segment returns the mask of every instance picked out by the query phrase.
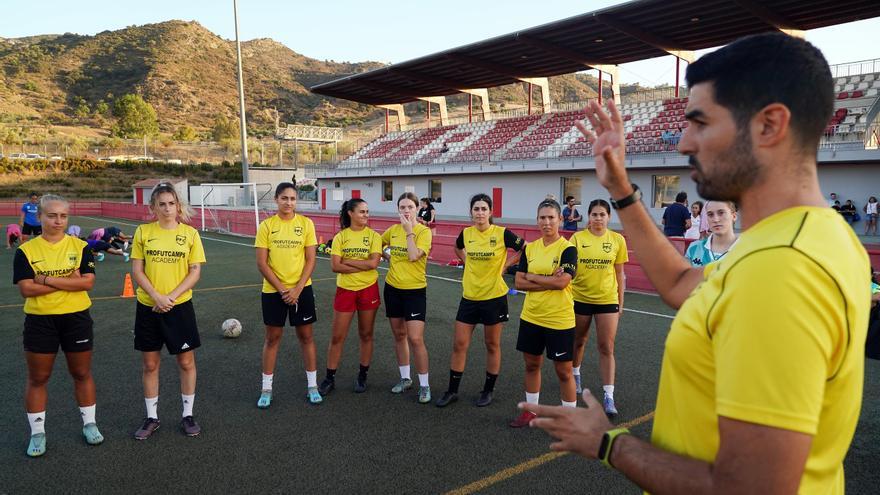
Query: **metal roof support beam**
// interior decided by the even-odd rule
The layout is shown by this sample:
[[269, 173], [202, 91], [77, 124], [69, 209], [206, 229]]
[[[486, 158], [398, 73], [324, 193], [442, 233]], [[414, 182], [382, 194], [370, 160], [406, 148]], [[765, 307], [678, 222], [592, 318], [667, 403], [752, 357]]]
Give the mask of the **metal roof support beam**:
[[548, 41], [542, 40], [530, 35], [522, 34], [517, 34], [516, 40], [559, 57], [564, 58], [576, 63], [583, 65], [588, 68], [595, 68], [597, 62], [589, 60], [585, 55]]
[[796, 27], [794, 23], [789, 20], [782, 15], [752, 0], [734, 0], [738, 4], [744, 9], [759, 19], [771, 25], [780, 31], [791, 36], [803, 39], [805, 35], [804, 31]]
[[395, 93], [411, 97], [419, 97], [424, 95], [424, 92], [417, 92], [409, 88], [387, 83], [379, 83], [364, 79], [357, 79], [356, 83], [369, 88], [390, 93]]
[[639, 27], [620, 20], [608, 14], [594, 14], [593, 16], [597, 21], [618, 31], [641, 41], [646, 44], [692, 63], [695, 59], [694, 51], [679, 49], [679, 44], [675, 42], [649, 32]]
[[481, 103], [482, 117], [483, 121], [487, 121], [492, 119], [492, 118], [487, 88], [476, 88], [474, 89], [462, 89], [461, 92], [472, 96], [476, 96], [481, 99]]
[[441, 126], [444, 126], [448, 124], [448, 114], [446, 100], [446, 96], [431, 96], [427, 97], [419, 97], [416, 99], [426, 102], [427, 108], [427, 112], [428, 120], [430, 117], [430, 106], [433, 102], [438, 105], [440, 109]]
[[620, 92], [620, 88], [619, 67], [615, 65], [596, 64], [593, 67], [599, 71], [599, 101], [601, 104], [602, 98], [601, 94], [602, 82], [602, 77], [603, 73], [610, 75], [612, 86], [612, 99], [616, 105], [621, 105]]
[[536, 85], [540, 87], [541, 91], [542, 113], [546, 113], [550, 106], [549, 82], [547, 77], [539, 77], [535, 78], [523, 77], [516, 78], [521, 81], [529, 84], [529, 112], [531, 115], [531, 93], [532, 85]]
[[[403, 131], [407, 130], [406, 118], [404, 112], [404, 108], [402, 104], [381, 104], [376, 106], [396, 113], [398, 118], [398, 130]], [[387, 119], [386, 122], [386, 133], [389, 130], [387, 124]]]
[[451, 53], [446, 56], [453, 59], [479, 68], [515, 79], [519, 79], [522, 77], [528, 77], [527, 71], [513, 66], [491, 62], [475, 57], [458, 53]]

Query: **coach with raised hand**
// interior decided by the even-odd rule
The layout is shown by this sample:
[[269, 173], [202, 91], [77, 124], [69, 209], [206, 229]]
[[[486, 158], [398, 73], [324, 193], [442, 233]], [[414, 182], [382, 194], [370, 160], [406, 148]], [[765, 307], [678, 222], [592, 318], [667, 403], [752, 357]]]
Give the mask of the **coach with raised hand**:
[[819, 141], [833, 108], [833, 81], [823, 54], [808, 42], [779, 33], [747, 37], [705, 56], [687, 68], [687, 81], [691, 91], [685, 115], [690, 124], [679, 142], [679, 151], [688, 156], [701, 197], [740, 204], [743, 232], [737, 245], [722, 259], [703, 268], [693, 268], [655, 227], [625, 169], [623, 120], [612, 102], [607, 105], [610, 116], [595, 102], [587, 109], [592, 131], [578, 125], [594, 148], [598, 180], [609, 192], [635, 254], [664, 301], [678, 311], [666, 340], [651, 442], [645, 442], [610, 424], [597, 400], [585, 390], [586, 410], [521, 404], [539, 417], [530, 422], [559, 440], [550, 447], [602, 460], [651, 493], [844, 493], [843, 461], [857, 425], [862, 396], [865, 340], [870, 303], [869, 262], [865, 250], [840, 215], [828, 208], [818, 184], [816, 158]]

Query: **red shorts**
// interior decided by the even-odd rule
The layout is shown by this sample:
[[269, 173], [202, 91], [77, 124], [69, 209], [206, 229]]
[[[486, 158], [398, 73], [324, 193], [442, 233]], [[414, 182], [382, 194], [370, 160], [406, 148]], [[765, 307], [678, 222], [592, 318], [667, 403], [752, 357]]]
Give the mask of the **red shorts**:
[[380, 305], [380, 299], [378, 282], [366, 288], [356, 291], [337, 287], [336, 293], [333, 306], [335, 311], [344, 312], [353, 312], [359, 310], [376, 310]]

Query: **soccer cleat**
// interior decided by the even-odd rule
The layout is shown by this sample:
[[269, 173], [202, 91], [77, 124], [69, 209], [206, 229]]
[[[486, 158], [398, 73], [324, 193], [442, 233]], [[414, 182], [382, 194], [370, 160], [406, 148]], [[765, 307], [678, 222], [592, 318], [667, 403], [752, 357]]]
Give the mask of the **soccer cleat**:
[[125, 252], [124, 254], [123, 252], [124, 262], [129, 262], [130, 260], [130, 253]]
[[361, 379], [361, 377], [358, 377], [355, 384], [354, 388], [354, 392], [357, 393], [361, 393], [365, 392], [367, 387], [366, 384], [366, 378]]
[[583, 391], [581, 381], [581, 376], [579, 375], [573, 375], [575, 381], [576, 387], [576, 392], [579, 396]]
[[318, 388], [319, 393], [323, 396], [325, 396], [331, 392], [335, 387], [335, 380], [329, 378], [325, 378], [320, 384]]
[[530, 421], [536, 418], [537, 415], [531, 412], [527, 411], [523, 411], [520, 415], [509, 423], [509, 426], [515, 428], [521, 428], [529, 426]]
[[129, 246], [129, 241], [124, 241], [123, 247], [123, 251], [127, 250]]
[[394, 394], [400, 394], [405, 391], [411, 389], [413, 381], [409, 378], [401, 378], [399, 382], [392, 387], [391, 392]]
[[160, 421], [155, 418], [146, 417], [141, 427], [141, 428], [136, 431], [133, 437], [138, 440], [145, 440], [149, 438], [160, 426]]
[[445, 407], [450, 404], [458, 400], [458, 394], [453, 392], [446, 391], [441, 398], [436, 401], [436, 406], [440, 408]]
[[31, 457], [38, 457], [44, 455], [46, 451], [46, 437], [45, 433], [37, 433], [30, 437], [29, 445], [27, 449], [27, 455]]
[[615, 406], [614, 399], [606, 394], [603, 401], [603, 405], [606, 416], [610, 419], [612, 419], [618, 415], [618, 412]]
[[193, 437], [199, 435], [201, 431], [201, 429], [192, 416], [184, 416], [181, 421], [181, 426], [182, 430], [186, 436]]
[[481, 391], [480, 395], [478, 399], [475, 403], [477, 407], [484, 407], [490, 405], [493, 399], [493, 392], [489, 391]]
[[103, 262], [105, 257], [104, 253], [98, 252], [95, 257], [97, 262]]
[[429, 386], [419, 386], [419, 392], [418, 403], [425, 404], [431, 402], [431, 392]]
[[84, 425], [82, 430], [84, 438], [89, 445], [99, 445], [104, 442], [104, 438], [98, 429], [95, 423], [89, 423]]
[[310, 404], [316, 405], [321, 404], [323, 400], [322, 396], [319, 391], [317, 387], [309, 387], [307, 393]]
[[272, 397], [272, 390], [263, 390], [258, 400], [257, 405], [258, 408], [265, 409], [269, 408], [271, 403]]

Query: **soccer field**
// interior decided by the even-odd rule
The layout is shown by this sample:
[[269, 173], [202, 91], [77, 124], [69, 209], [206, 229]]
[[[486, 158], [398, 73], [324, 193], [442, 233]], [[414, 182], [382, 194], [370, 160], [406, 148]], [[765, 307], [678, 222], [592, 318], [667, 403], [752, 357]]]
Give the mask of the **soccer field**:
[[[261, 278], [255, 265], [251, 239], [207, 234], [203, 236], [207, 259], [193, 299], [202, 335], [202, 346], [196, 353], [198, 380], [195, 414], [204, 431], [197, 438], [184, 437], [178, 426], [181, 406], [175, 361], [163, 352], [159, 414], [162, 426], [148, 441], [138, 442], [131, 437], [144, 416], [140, 353], [133, 349], [134, 300], [119, 298], [129, 264], [113, 255], [98, 264], [91, 314], [95, 322], [94, 374], [98, 400], [98, 424], [106, 439], [101, 447], [86, 446], [63, 355], [59, 355], [50, 385], [47, 413], [47, 455], [32, 460], [25, 455], [29, 432], [23, 404], [25, 366], [21, 348], [22, 300], [15, 285], [0, 287], [0, 369], [0, 493], [59, 493], [63, 492], [130, 493], [341, 493], [640, 493], [637, 488], [615, 472], [575, 456], [548, 453], [549, 438], [542, 431], [510, 429], [506, 423], [517, 414], [516, 403], [523, 399], [523, 363], [515, 344], [523, 295], [509, 296], [511, 320], [503, 332], [501, 373], [491, 407], [473, 407], [483, 382], [485, 353], [479, 327], [474, 336], [458, 403], [443, 409], [417, 403], [415, 389], [399, 397], [388, 391], [399, 377], [390, 328], [381, 308], [377, 318], [374, 357], [365, 394], [351, 392], [357, 372], [358, 335], [353, 323], [337, 376], [337, 389], [319, 406], [311, 406], [305, 398], [306, 384], [296, 339], [291, 330], [285, 335], [276, 371], [272, 407], [266, 410], [257, 409], [263, 329], [260, 307]], [[665, 335], [673, 314], [656, 296], [628, 293], [616, 343], [618, 422], [632, 425], [632, 431], [644, 439], [649, 436]], [[454, 319], [461, 291], [459, 269], [429, 264], [428, 315], [425, 338], [430, 355], [432, 391], [436, 399], [446, 389]], [[880, 444], [880, 363], [868, 360], [861, 420], [846, 462], [847, 489], [851, 493], [872, 493], [880, 483]], [[323, 378], [336, 278], [324, 257], [318, 261], [313, 280], [318, 312], [315, 334], [318, 348], [318, 376]], [[587, 387], [600, 391], [594, 339], [590, 341], [582, 373]], [[557, 382], [551, 366], [545, 362], [541, 403], [559, 403]], [[115, 223], [128, 233], [135, 229], [131, 222], [82, 217], [70, 219], [85, 231]], [[227, 318], [238, 318], [245, 329], [239, 339], [222, 339], [220, 324]], [[0, 257], [11, 281], [12, 250], [0, 249]]]

